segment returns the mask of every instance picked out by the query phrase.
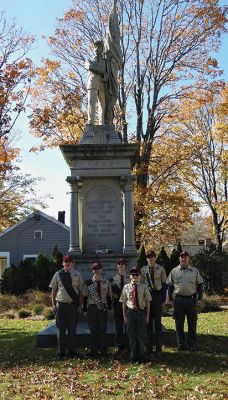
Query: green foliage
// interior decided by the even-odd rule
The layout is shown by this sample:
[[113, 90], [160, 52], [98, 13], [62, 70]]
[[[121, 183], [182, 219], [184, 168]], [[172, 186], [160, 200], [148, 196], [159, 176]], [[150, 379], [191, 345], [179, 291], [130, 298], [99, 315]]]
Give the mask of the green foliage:
[[139, 250], [139, 254], [137, 264], [138, 268], [140, 268], [140, 269], [145, 265], [147, 264], [146, 254], [144, 245], [142, 245]]
[[192, 257], [192, 263], [201, 273], [203, 277], [204, 281], [205, 288], [208, 293], [219, 293], [223, 292], [224, 287], [223, 282], [223, 275], [226, 270], [227, 272], [228, 258], [228, 254], [224, 252], [220, 253], [216, 252], [211, 249], [207, 250], [204, 250]]
[[36, 259], [34, 267], [35, 269], [35, 286], [38, 290], [43, 291], [47, 291], [52, 277], [51, 266], [51, 264], [47, 256], [47, 255], [40, 253]]
[[35, 304], [32, 309], [33, 313], [36, 315], [41, 315], [43, 313], [44, 309], [44, 305], [42, 304]]
[[59, 251], [57, 245], [55, 245], [52, 253], [51, 260], [51, 268], [52, 276], [58, 270], [62, 268], [62, 262], [63, 256], [62, 252]]
[[10, 268], [6, 268], [3, 274], [2, 278], [1, 289], [2, 293], [15, 293], [15, 289], [16, 285], [15, 286], [15, 281], [17, 270], [17, 268], [13, 265], [11, 265]]
[[51, 320], [55, 318], [55, 314], [52, 308], [53, 307], [48, 307], [44, 309], [43, 314], [44, 318], [48, 320]]
[[23, 309], [22, 309], [18, 311], [18, 317], [21, 318], [26, 318], [31, 316], [32, 315], [31, 311]]
[[29, 290], [37, 289], [41, 291], [47, 291], [49, 288], [49, 284], [55, 272], [62, 267], [62, 253], [58, 251], [57, 245], [55, 246], [50, 260], [45, 254], [40, 253], [36, 259], [35, 263], [28, 259], [21, 261], [18, 267], [12, 266], [6, 269], [3, 275], [2, 283], [1, 288], [2, 293], [9, 293], [18, 295], [25, 294]]
[[31, 260], [27, 259], [25, 260], [20, 262], [19, 266], [17, 268], [13, 266], [12, 266], [8, 269], [6, 269], [3, 275], [2, 286], [2, 292], [5, 293], [9, 293], [19, 295], [25, 293], [28, 289], [29, 288], [33, 288], [34, 286], [34, 268], [32, 264]]
[[158, 264], [164, 267], [167, 275], [168, 276], [172, 268], [171, 267], [170, 259], [167, 254], [164, 247], [162, 247], [162, 248], [159, 254], [158, 253], [157, 262]]
[[171, 269], [179, 265], [179, 261], [180, 253], [182, 252], [182, 248], [180, 243], [178, 243], [177, 248], [177, 249], [174, 248], [172, 252], [170, 257], [170, 261]]

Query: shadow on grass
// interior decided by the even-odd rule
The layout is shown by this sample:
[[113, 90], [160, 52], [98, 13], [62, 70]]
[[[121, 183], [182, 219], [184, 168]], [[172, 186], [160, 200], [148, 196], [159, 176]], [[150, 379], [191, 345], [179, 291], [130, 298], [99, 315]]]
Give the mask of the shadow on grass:
[[[200, 351], [196, 353], [184, 352], [179, 352], [175, 350], [175, 331], [169, 330], [164, 336], [165, 350], [161, 359], [152, 358], [150, 363], [145, 364], [145, 368], [160, 368], [162, 364], [174, 372], [189, 373], [201, 372], [205, 373], [218, 372], [223, 372], [227, 363], [228, 337], [224, 336], [206, 335], [198, 335], [198, 342]], [[55, 364], [60, 366], [72, 364], [80, 368], [81, 359], [71, 360], [57, 361], [55, 357], [56, 349], [43, 349], [35, 347], [35, 336], [34, 331], [30, 333], [13, 329], [0, 329], [0, 344], [1, 350], [0, 361], [4, 369], [8, 369], [19, 366], [24, 367], [33, 365], [40, 366], [53, 366]], [[111, 350], [107, 357], [94, 362], [99, 368], [108, 368], [115, 359]], [[127, 355], [122, 359], [118, 359], [114, 362], [120, 363], [127, 367], [131, 365], [128, 360]], [[80, 349], [82, 355], [86, 354], [84, 350]], [[91, 363], [91, 359], [87, 359], [85, 362]]]

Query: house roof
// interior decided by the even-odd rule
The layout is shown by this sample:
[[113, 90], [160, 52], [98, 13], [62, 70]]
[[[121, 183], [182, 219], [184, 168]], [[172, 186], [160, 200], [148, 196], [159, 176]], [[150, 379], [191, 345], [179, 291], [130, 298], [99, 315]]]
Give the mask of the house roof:
[[0, 233], [0, 237], [1, 237], [19, 226], [35, 216], [36, 215], [38, 215], [54, 223], [60, 227], [68, 231], [71, 229], [66, 225], [60, 222], [53, 217], [50, 216], [39, 210], [37, 210], [33, 212], [33, 213], [29, 215], [24, 219], [11, 227], [10, 227], [6, 229], [2, 232]]

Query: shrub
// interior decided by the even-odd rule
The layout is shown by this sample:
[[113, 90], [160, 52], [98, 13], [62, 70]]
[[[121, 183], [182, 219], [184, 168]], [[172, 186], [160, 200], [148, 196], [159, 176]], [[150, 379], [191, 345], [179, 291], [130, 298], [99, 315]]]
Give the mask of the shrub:
[[44, 309], [43, 314], [44, 318], [48, 320], [51, 320], [55, 318], [55, 314], [52, 308], [53, 307], [48, 307]]
[[51, 306], [51, 297], [49, 292], [43, 292], [36, 290], [29, 290], [22, 296], [26, 303], [32, 305], [41, 304], [45, 306]]
[[221, 307], [220, 309], [221, 304], [221, 300], [220, 296], [216, 295], [212, 295], [210, 296], [204, 295], [203, 299], [204, 305], [202, 312], [206, 312], [221, 311]]
[[0, 294], [0, 313], [6, 312], [12, 309], [15, 310], [17, 310], [24, 307], [25, 305], [25, 301], [21, 296], [17, 296], [8, 294]]
[[26, 318], [31, 316], [33, 314], [28, 310], [22, 309], [18, 311], [18, 317], [21, 318]]
[[224, 252], [225, 253], [219, 253], [211, 249], [208, 250], [204, 250], [192, 257], [192, 263], [195, 267], [199, 269], [203, 277], [205, 286], [205, 290], [209, 293], [213, 294], [214, 293], [223, 293], [223, 273], [226, 271], [228, 263], [228, 254]]
[[40, 304], [37, 304], [33, 306], [32, 310], [35, 315], [41, 315], [43, 313], [44, 309], [44, 305]]
[[147, 261], [145, 249], [144, 245], [143, 244], [139, 250], [139, 254], [137, 264], [137, 265], [140, 270], [143, 266], [147, 265]]
[[7, 313], [0, 314], [0, 318], [5, 319], [15, 319], [15, 315], [14, 314], [10, 312], [5, 312]]
[[157, 258], [157, 263], [165, 268], [165, 269], [167, 276], [168, 276], [172, 268], [171, 265], [170, 260], [166, 252], [164, 247], [162, 247], [160, 252]]
[[36, 259], [34, 267], [35, 267], [35, 287], [41, 291], [47, 291], [52, 277], [51, 266], [50, 262], [47, 256], [47, 255], [40, 253]]

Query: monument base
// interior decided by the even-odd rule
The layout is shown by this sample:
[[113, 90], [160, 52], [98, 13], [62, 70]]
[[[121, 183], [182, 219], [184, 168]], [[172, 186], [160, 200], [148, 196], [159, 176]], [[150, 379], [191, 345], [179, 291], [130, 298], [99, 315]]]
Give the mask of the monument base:
[[[49, 326], [40, 332], [36, 336], [36, 346], [39, 348], [50, 348], [57, 347], [57, 333], [56, 324], [54, 320]], [[87, 319], [83, 317], [81, 317], [78, 324], [77, 328], [76, 345], [78, 347], [90, 347], [90, 331], [89, 331]], [[114, 322], [113, 317], [109, 317], [107, 325], [107, 346], [111, 347], [115, 346], [115, 326]], [[174, 331], [167, 330], [162, 324], [163, 338], [163, 345], [170, 345], [175, 343], [175, 336]]]

